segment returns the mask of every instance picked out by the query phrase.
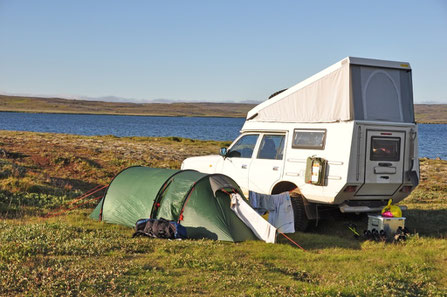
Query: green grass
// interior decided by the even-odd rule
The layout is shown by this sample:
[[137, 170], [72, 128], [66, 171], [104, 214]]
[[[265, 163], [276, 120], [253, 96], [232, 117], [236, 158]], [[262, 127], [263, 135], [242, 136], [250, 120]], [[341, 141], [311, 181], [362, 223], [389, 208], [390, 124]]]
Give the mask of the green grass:
[[87, 217], [89, 210], [80, 210], [66, 216], [47, 220], [33, 217], [22, 220], [6, 220], [0, 224], [1, 232], [0, 269], [1, 295], [109, 295], [202, 295], [211, 296], [232, 295], [255, 296], [323, 296], [327, 295], [366, 296], [402, 296], [439, 295], [446, 294], [446, 280], [447, 240], [416, 235], [402, 244], [389, 244], [370, 242], [361, 242], [342, 236], [297, 233], [292, 236], [308, 249], [306, 253], [282, 240], [279, 244], [267, 244], [260, 242], [245, 242], [236, 244], [207, 240], [195, 240], [173, 241], [142, 238], [130, 238], [132, 231], [126, 228], [93, 222]]
[[108, 183], [115, 173], [131, 164], [141, 164], [178, 168], [184, 157], [216, 152], [227, 143], [201, 141], [178, 138], [138, 138], [94, 137], [41, 133], [0, 131], [0, 296], [46, 296], [50, 295], [87, 296], [99, 295], [106, 296], [170, 296], [174, 295], [197, 296], [441, 296], [447, 296], [447, 161], [421, 159], [421, 184], [404, 203], [410, 208], [404, 214], [407, 218], [407, 225], [413, 234], [406, 242], [395, 244], [357, 240], [347, 228], [350, 223], [355, 223], [361, 231], [366, 227], [366, 217], [329, 212], [321, 222], [308, 233], [299, 232], [289, 235], [308, 251], [304, 252], [281, 237], [278, 244], [267, 244], [256, 240], [237, 244], [208, 240], [192, 240], [174, 241], [131, 237], [133, 229], [93, 221], [87, 217], [96, 203], [91, 203], [57, 217], [44, 218], [45, 214], [69, 203], [74, 198], [97, 185]]

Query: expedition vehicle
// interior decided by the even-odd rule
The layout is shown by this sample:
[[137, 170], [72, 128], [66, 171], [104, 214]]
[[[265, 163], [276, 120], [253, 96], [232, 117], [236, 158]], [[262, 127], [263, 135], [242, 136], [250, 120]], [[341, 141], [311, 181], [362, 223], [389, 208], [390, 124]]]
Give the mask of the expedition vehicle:
[[234, 179], [246, 194], [250, 191], [268, 194], [273, 194], [294, 190], [298, 193], [292, 199], [295, 210], [296, 227], [300, 230], [305, 230], [310, 220], [319, 219], [318, 207], [335, 206], [345, 213], [375, 212], [383, 208], [391, 197], [395, 203], [401, 201], [419, 184], [419, 174], [417, 128], [414, 117], [411, 69], [409, 63], [348, 57], [288, 89], [278, 93], [249, 111], [239, 136], [227, 150], [223, 148], [220, 155], [187, 158], [182, 164], [182, 169], [194, 169], [207, 173], [223, 173]]

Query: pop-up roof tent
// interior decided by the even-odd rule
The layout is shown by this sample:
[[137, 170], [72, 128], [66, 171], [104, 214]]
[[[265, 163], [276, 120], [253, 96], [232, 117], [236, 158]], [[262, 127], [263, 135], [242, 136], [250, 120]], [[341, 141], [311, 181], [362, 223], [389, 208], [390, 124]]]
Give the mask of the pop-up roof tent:
[[413, 99], [412, 89], [411, 70], [409, 63], [348, 57], [333, 65], [264, 102], [249, 111], [247, 115], [247, 120], [264, 122], [332, 122], [357, 120], [399, 122], [414, 122]]
[[189, 238], [207, 238], [234, 242], [257, 239], [253, 233], [236, 215], [230, 208], [230, 200], [228, 192], [242, 193], [237, 184], [227, 176], [219, 174], [206, 174], [191, 170], [181, 171], [137, 166], [128, 168], [119, 173], [112, 181], [105, 195], [91, 215], [92, 218], [106, 222], [118, 224], [130, 227], [134, 227], [137, 220], [144, 218], [161, 218], [178, 221], [185, 227]]

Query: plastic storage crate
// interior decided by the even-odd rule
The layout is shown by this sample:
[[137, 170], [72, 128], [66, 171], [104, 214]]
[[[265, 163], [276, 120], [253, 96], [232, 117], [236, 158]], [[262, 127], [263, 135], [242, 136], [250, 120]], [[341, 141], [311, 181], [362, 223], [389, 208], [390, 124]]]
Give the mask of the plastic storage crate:
[[369, 215], [368, 218], [368, 230], [371, 231], [374, 229], [378, 231], [379, 233], [382, 229], [389, 236], [390, 236], [394, 235], [399, 227], [404, 228], [405, 226], [405, 222], [406, 218], [405, 217], [393, 218], [387, 217], [383, 217], [380, 215]]

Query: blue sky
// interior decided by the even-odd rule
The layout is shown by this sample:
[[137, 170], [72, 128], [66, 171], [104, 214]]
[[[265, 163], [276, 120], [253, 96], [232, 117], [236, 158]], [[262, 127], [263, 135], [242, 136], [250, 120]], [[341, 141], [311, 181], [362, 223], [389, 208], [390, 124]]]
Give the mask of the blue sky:
[[413, 70], [414, 95], [416, 103], [427, 102], [447, 103], [447, 1], [201, 1], [46, 1], [0, 0], [0, 93], [96, 97], [109, 96], [150, 100], [163, 98], [173, 100], [234, 102], [246, 100], [262, 101], [275, 91], [289, 87], [347, 56], [354, 56], [411, 62]]

